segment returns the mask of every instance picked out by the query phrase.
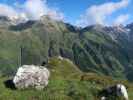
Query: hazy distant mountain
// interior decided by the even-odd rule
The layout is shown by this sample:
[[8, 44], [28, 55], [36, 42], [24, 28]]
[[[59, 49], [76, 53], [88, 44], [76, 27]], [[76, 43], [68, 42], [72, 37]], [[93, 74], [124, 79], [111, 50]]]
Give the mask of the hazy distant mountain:
[[[100, 25], [93, 25], [82, 29], [74, 26], [67, 23], [64, 23], [60, 21], [56, 21], [51, 19], [47, 16], [43, 16], [40, 20], [36, 21], [30, 21], [23, 23], [21, 23], [16, 25], [12, 24], [9, 20], [4, 17], [0, 19], [0, 62], [1, 68], [0, 68], [2, 73], [11, 74], [14, 72], [21, 62], [23, 64], [40, 64], [43, 60], [47, 61], [48, 58], [54, 56], [58, 56], [60, 55], [67, 58], [71, 59], [82, 71], [89, 72], [94, 72], [96, 73], [109, 75], [120, 78], [127, 78], [131, 80], [133, 79], [133, 78], [131, 78], [133, 70], [133, 56], [132, 58], [133, 52], [133, 45], [132, 47], [133, 42], [133, 38], [132, 32], [133, 28], [133, 24], [127, 25], [126, 27], [122, 26], [118, 26], [108, 27]], [[20, 52], [22, 49], [22, 57], [20, 57], [21, 53]]]

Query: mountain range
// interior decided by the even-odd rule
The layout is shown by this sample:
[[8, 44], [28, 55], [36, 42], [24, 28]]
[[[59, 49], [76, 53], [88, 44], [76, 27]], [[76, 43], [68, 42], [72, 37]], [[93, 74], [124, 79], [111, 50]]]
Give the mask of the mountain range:
[[73, 61], [82, 72], [92, 72], [103, 75], [108, 75], [116, 78], [120, 78], [127, 79], [131, 81], [133, 80], [132, 75], [133, 77], [133, 23], [129, 24], [125, 26], [121, 25], [117, 26], [112, 26], [94, 25], [88, 26], [84, 28], [77, 27], [72, 25], [68, 23], [65, 23], [61, 21], [57, 21], [52, 19], [47, 16], [43, 16], [40, 20], [32, 21], [27, 21], [22, 23], [16, 24], [16, 20], [11, 20], [5, 16], [1, 16], [0, 19], [0, 73], [3, 75], [13, 75], [19, 66], [25, 64], [40, 64], [44, 61], [46, 61], [51, 57], [57, 56], [61, 56], [69, 59]]

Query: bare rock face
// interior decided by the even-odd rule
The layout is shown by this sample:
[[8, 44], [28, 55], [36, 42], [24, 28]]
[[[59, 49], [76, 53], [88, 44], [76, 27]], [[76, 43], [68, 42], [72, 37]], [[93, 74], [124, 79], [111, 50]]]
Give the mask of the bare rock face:
[[28, 65], [24, 65], [20, 67], [17, 72], [13, 80], [14, 85], [15, 83], [16, 88], [20, 89], [31, 88], [29, 87], [34, 88], [35, 88], [39, 90], [40, 90], [47, 86], [48, 85], [48, 81], [50, 74], [49, 70], [46, 68], [42, 66]]

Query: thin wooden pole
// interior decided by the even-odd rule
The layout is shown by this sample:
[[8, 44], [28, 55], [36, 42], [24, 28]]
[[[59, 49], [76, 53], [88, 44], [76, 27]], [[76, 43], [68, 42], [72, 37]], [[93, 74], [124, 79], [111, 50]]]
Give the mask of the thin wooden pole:
[[23, 49], [21, 45], [20, 50], [20, 66], [22, 66], [22, 49]]

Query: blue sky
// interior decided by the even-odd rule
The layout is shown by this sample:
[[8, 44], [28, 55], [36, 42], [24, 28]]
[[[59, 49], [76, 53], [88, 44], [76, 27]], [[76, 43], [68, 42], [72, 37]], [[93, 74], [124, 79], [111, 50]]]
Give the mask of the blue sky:
[[63, 13], [64, 11], [64, 13], [67, 18], [67, 20], [73, 23], [75, 22], [75, 20], [79, 18], [81, 14], [83, 14], [88, 7], [94, 4], [97, 4], [102, 3], [102, 0], [99, 0], [97, 3], [96, 0], [49, 0], [49, 5], [55, 7], [59, 7], [59, 8]]
[[[68, 21], [72, 23], [76, 23], [74, 22], [79, 19], [80, 15], [84, 14], [87, 8], [88, 9], [90, 7], [94, 5], [99, 5], [110, 2], [119, 2], [122, 0], [48, 0], [48, 4], [53, 7], [57, 7], [63, 12], [64, 12], [65, 15]], [[133, 0], [131, 0], [128, 6], [114, 13], [110, 16], [108, 18], [108, 23], [112, 23], [110, 22], [115, 19], [117, 15], [118, 17], [121, 14], [128, 14], [126, 13], [130, 14], [131, 19], [130, 17], [129, 20], [125, 23], [128, 23], [133, 22]]]
[[[89, 15], [87, 19], [86, 16], [87, 16], [86, 12], [88, 8], [88, 12], [89, 12], [89, 8], [90, 8], [95, 5], [100, 6], [98, 5], [103, 5], [103, 4], [112, 2], [115, 3], [122, 2], [122, 0], [47, 0], [47, 4], [50, 8], [54, 9], [55, 8], [59, 9], [60, 13], [61, 11], [65, 17], [65, 19], [68, 23], [69, 22], [73, 24], [76, 24], [76, 21], [86, 18], [86, 20], [85, 20], [86, 22], [88, 18], [89, 19]], [[120, 16], [121, 15], [127, 15], [126, 17], [122, 17], [122, 18], [126, 18], [126, 21], [121, 24], [126, 24], [132, 22], [133, 22], [133, 5], [132, 7], [133, 3], [133, 0], [130, 0], [130, 1], [126, 7], [122, 7], [119, 9], [113, 12], [108, 15], [105, 14], [106, 18], [104, 19], [103, 19], [106, 23], [107, 24], [111, 25], [113, 21], [117, 19], [116, 18]], [[20, 4], [22, 4], [27, 1], [29, 0], [0, 0], [0, 3], [9, 4], [7, 5], [13, 6], [16, 2]], [[85, 16], [85, 17], [81, 18], [81, 16]], [[89, 21], [88, 19], [88, 23], [87, 23], [88, 25]], [[92, 22], [92, 24], [96, 24], [94, 23]], [[127, 17], [128, 15], [128, 19]]]
[[[87, 8], [93, 5], [100, 4], [107, 2], [107, 0], [49, 0], [49, 5], [52, 6], [59, 7], [60, 10], [61, 8], [62, 13], [63, 11], [69, 21], [73, 23], [75, 22], [75, 20], [79, 18], [81, 14], [83, 14]], [[111, 1], [115, 1], [117, 0], [113, 0]]]

